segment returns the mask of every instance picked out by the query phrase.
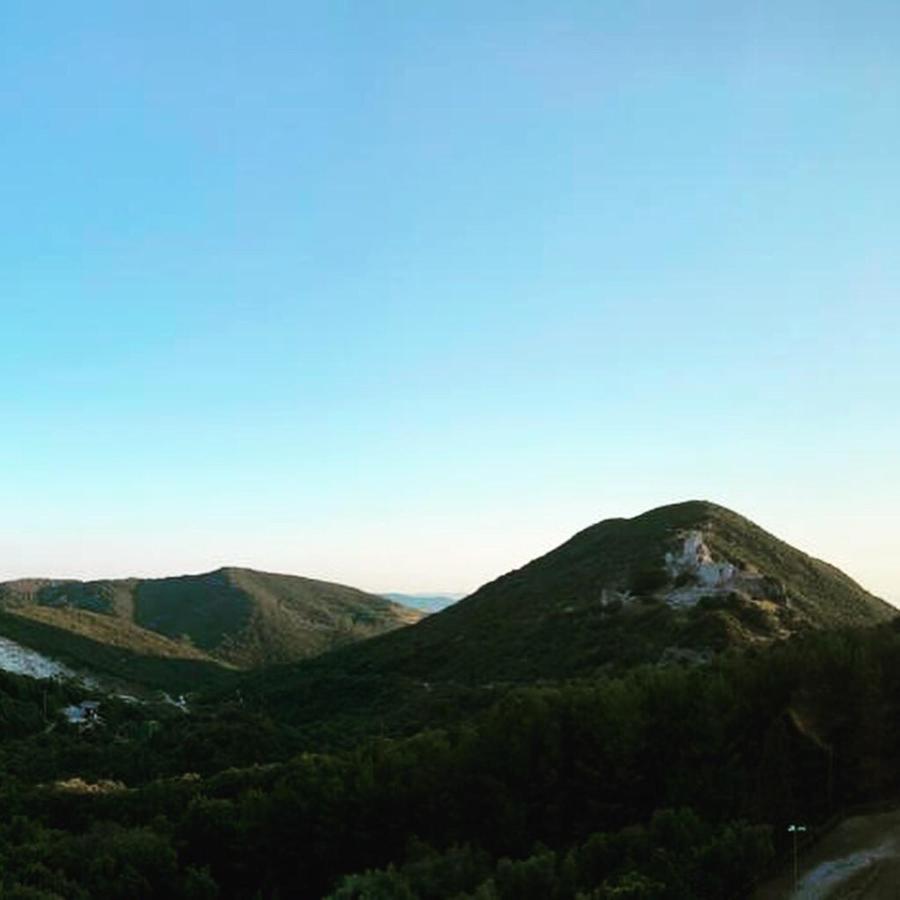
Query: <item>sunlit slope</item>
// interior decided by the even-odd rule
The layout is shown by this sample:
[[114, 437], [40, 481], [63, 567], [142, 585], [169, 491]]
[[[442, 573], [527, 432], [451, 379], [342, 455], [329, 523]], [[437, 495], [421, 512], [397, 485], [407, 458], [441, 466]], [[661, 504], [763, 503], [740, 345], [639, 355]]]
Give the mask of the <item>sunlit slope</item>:
[[[110, 647], [119, 647], [146, 656], [186, 659], [247, 668], [298, 660], [417, 621], [423, 614], [351, 587], [294, 576], [272, 574], [237, 568], [225, 568], [206, 574], [157, 579], [79, 582], [50, 580], [29, 580], [0, 584], [0, 608], [11, 618], [24, 619]], [[41, 629], [35, 627], [26, 635], [31, 645], [41, 650]]]

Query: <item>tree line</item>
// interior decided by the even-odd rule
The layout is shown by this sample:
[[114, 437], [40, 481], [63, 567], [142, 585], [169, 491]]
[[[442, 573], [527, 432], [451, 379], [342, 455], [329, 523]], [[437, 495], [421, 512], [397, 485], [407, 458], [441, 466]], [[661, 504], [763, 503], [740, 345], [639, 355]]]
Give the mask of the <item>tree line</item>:
[[900, 785], [900, 633], [888, 625], [879, 629], [815, 634], [756, 652], [735, 653], [698, 667], [646, 666], [617, 677], [509, 688], [488, 708], [441, 728], [425, 727], [407, 738], [382, 738], [374, 721], [349, 750], [298, 753], [290, 731], [255, 711], [227, 708], [171, 718], [148, 730], [139, 711], [113, 708], [104, 729], [84, 735], [59, 727], [47, 734], [42, 711], [45, 687], [27, 680], [0, 679], [4, 824], [0, 825], [0, 862], [3, 896], [24, 898], [331, 898], [338, 900], [392, 898], [546, 898], [550, 900], [741, 897], [758, 874], [784, 849], [788, 822], [818, 823], [847, 804], [892, 795]]

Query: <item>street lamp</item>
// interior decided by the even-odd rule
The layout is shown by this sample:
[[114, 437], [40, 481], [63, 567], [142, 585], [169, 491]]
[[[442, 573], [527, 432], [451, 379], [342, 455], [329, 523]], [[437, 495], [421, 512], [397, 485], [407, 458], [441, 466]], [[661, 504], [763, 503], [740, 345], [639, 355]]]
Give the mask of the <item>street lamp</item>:
[[795, 892], [798, 887], [798, 865], [797, 842], [797, 837], [798, 833], [807, 832], [807, 827], [803, 825], [792, 824], [787, 827], [787, 831], [793, 835], [793, 863], [794, 885]]

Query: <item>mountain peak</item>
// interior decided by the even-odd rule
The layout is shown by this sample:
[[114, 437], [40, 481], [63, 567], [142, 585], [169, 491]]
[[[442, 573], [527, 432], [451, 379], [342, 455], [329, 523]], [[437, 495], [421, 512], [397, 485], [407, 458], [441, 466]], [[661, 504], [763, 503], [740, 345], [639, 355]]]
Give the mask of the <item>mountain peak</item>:
[[711, 501], [702, 499], [692, 499], [664, 505], [651, 509], [633, 517], [628, 521], [657, 520], [665, 521], [673, 527], [681, 527], [698, 526], [702, 523], [712, 522], [719, 519], [728, 518], [746, 520], [742, 515], [724, 506]]
[[350, 655], [361, 660], [371, 654], [389, 654], [396, 662], [386, 664], [410, 674], [469, 680], [527, 679], [585, 674], [613, 664], [650, 663], [682, 658], [702, 658], [727, 647], [766, 643], [816, 628], [872, 624], [892, 618], [898, 612], [834, 568], [786, 544], [736, 512], [704, 499], [666, 505], [627, 519], [606, 519], [581, 531], [552, 551], [489, 583], [465, 599], [415, 626], [357, 648]]

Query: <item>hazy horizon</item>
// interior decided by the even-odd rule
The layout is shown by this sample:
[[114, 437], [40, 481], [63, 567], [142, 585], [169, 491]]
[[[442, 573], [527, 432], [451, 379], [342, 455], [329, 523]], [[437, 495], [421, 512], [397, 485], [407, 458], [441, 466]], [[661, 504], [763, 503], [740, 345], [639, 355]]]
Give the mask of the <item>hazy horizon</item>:
[[[547, 536], [547, 543], [538, 546], [536, 536], [527, 549], [523, 549], [524, 556], [510, 562], [502, 544], [482, 545], [476, 549], [487, 549], [491, 558], [504, 558], [501, 567], [495, 570], [485, 569], [479, 580], [457, 589], [438, 586], [424, 574], [424, 579], [407, 587], [390, 584], [366, 583], [364, 575], [365, 571], [352, 553], [347, 553], [342, 560], [336, 561], [336, 569], [326, 572], [300, 570], [278, 562], [278, 558], [271, 556], [272, 564], [255, 562], [245, 557], [239, 560], [210, 557], [208, 562], [195, 565], [187, 561], [181, 569], [165, 569], [164, 564], [150, 569], [123, 568], [112, 566], [108, 569], [73, 572], [52, 567], [44, 571], [19, 572], [8, 576], [0, 568], [0, 582], [30, 577], [71, 578], [82, 580], [137, 577], [151, 578], [204, 573], [223, 567], [232, 566], [306, 577], [346, 584], [377, 594], [442, 595], [461, 597], [468, 595], [484, 584], [507, 572], [520, 567], [558, 546], [583, 528], [596, 523], [598, 519], [578, 525], [565, 535]], [[793, 526], [794, 536], [789, 536], [756, 519], [757, 524], [812, 556], [837, 566], [872, 593], [900, 607], [900, 595], [882, 591], [860, 575], [853, 562], [854, 551], [859, 552], [859, 544], [851, 540], [848, 544], [822, 545], [828, 549], [819, 551], [804, 541], [804, 536], [815, 529], [802, 518]], [[877, 580], [879, 571], [890, 572], [892, 568], [889, 564], [881, 570], [873, 567], [873, 578]], [[361, 577], [357, 579], [343, 576], [342, 571], [359, 572]], [[648, 507], [631, 513], [628, 517], [648, 511]], [[371, 566], [372, 561], [363, 559], [362, 563]], [[601, 518], [617, 518], [621, 516], [609, 515]], [[289, 560], [289, 554], [281, 559]]]
[[900, 279], [897, 160], [900, 155], [900, 9], [894, 4], [543, 3], [435, 4], [156, 3], [142, 10], [110, 1], [50, 8], [15, 1], [4, 5], [0, 61], [4, 188], [0, 208], [1, 410], [2, 414], [0, 578], [158, 576], [240, 565], [337, 581], [380, 592], [469, 591], [551, 549], [589, 524], [693, 497], [719, 502], [900, 605], [899, 479]]

